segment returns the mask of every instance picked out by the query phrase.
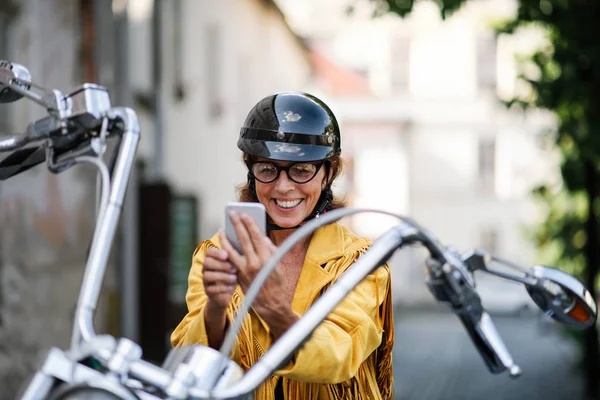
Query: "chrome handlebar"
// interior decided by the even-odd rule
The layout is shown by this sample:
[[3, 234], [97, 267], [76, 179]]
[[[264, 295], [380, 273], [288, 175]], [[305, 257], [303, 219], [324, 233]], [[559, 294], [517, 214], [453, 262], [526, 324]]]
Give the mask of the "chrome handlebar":
[[[384, 263], [397, 250], [407, 244], [423, 244], [437, 256], [428, 259], [427, 268], [429, 273], [428, 284], [437, 300], [448, 303], [461, 320], [490, 371], [497, 374], [507, 370], [513, 378], [520, 374], [489, 315], [485, 311], [474, 288], [470, 270], [463, 256], [448, 248], [444, 248], [431, 235], [407, 218], [396, 216], [404, 222], [382, 234], [372, 245], [335, 284], [331, 286], [299, 320], [245, 373], [226, 355], [231, 351], [230, 338], [235, 338], [239, 324], [253, 300], [257, 289], [279, 260], [295, 243], [319, 227], [349, 215], [361, 212], [382, 212], [374, 210], [354, 209], [347, 208], [333, 211], [309, 222], [288, 238], [265, 264], [249, 289], [234, 321], [228, 331], [220, 352], [204, 346], [187, 347], [174, 349], [160, 368], [141, 360], [141, 350], [136, 344], [125, 339], [116, 340], [109, 336], [93, 336], [70, 354], [70, 358], [80, 366], [83, 360], [93, 358], [106, 369], [105, 376], [117, 381], [141, 398], [150, 399], [234, 399], [243, 398], [253, 391], [276, 370], [290, 359], [317, 327], [347, 294], [367, 276]], [[81, 380], [73, 379], [68, 382], [81, 382]], [[22, 397], [28, 400], [36, 398]]]
[[0, 152], [12, 151], [20, 148], [27, 144], [46, 139], [51, 139], [72, 134], [83, 134], [95, 131], [101, 127], [103, 119], [111, 109], [110, 98], [107, 89], [96, 84], [86, 83], [65, 96], [58, 90], [44, 91], [44, 95], [39, 95], [29, 89], [25, 89], [20, 82], [7, 82], [3, 86], [28, 98], [45, 107], [49, 115], [29, 124], [25, 132], [0, 139]]

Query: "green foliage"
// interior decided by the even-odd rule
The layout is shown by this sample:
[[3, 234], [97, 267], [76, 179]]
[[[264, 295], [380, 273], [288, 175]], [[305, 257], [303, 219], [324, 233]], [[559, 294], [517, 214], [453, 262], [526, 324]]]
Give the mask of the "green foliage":
[[[403, 17], [409, 14], [412, 10], [417, 0], [369, 0], [374, 6], [376, 16], [391, 13], [393, 13]], [[465, 2], [465, 0], [427, 0], [434, 2], [439, 6], [441, 15], [444, 19], [451, 15], [455, 11], [459, 9]]]
[[585, 220], [587, 216], [587, 204], [585, 196], [581, 194], [572, 195], [560, 188], [552, 188], [543, 185], [534, 189], [533, 194], [543, 207], [545, 211], [546, 217], [539, 225], [531, 228], [528, 232], [540, 249], [540, 263], [548, 265], [557, 266], [566, 271], [577, 276], [582, 276], [584, 262], [583, 249], [587, 241], [587, 237], [584, 227]]
[[[517, 17], [499, 27], [499, 32], [514, 33], [517, 29], [535, 24], [545, 30], [550, 45], [533, 53], [527, 61], [534, 66], [538, 74], [534, 79], [521, 74], [520, 78], [525, 80], [532, 89], [533, 96], [526, 101], [514, 99], [521, 104], [549, 110], [555, 113], [558, 123], [555, 138], [555, 143], [562, 157], [560, 168], [563, 185], [559, 188], [539, 188], [533, 192], [546, 208], [547, 218], [540, 225], [534, 235], [544, 257], [571, 272], [583, 277], [588, 269], [598, 267], [586, 265], [584, 246], [587, 240], [586, 221], [591, 211], [596, 216], [600, 216], [598, 206], [590, 206], [590, 193], [584, 178], [586, 162], [598, 165], [600, 150], [600, 121], [598, 113], [600, 102], [600, 44], [596, 38], [600, 37], [600, 27], [595, 16], [600, 15], [600, 2], [580, 0], [521, 0]], [[600, 168], [594, 172], [600, 179]], [[592, 193], [593, 198], [600, 193]]]

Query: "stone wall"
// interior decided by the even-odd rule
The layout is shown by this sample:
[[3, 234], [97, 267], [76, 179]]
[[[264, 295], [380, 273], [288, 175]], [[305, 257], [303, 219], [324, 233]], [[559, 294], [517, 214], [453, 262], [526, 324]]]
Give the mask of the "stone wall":
[[[73, 318], [94, 222], [96, 174], [91, 166], [79, 166], [58, 175], [51, 174], [42, 164], [33, 169], [0, 183], [0, 400], [13, 399], [19, 389], [35, 370], [38, 361], [51, 346], [64, 348], [69, 345]], [[82, 83], [81, 49], [82, 45], [80, 2], [71, 0], [11, 0], [0, 0], [0, 10], [16, 12], [6, 19], [10, 23], [7, 54], [0, 54], [0, 59], [8, 58], [28, 67], [36, 83], [67, 92]], [[29, 122], [44, 115], [44, 109], [28, 101], [22, 100], [15, 105], [8, 105], [9, 113], [5, 112], [13, 132], [23, 131]], [[114, 307], [114, 283], [106, 281], [100, 307], [96, 315], [96, 330], [105, 331], [112, 325], [106, 306]]]

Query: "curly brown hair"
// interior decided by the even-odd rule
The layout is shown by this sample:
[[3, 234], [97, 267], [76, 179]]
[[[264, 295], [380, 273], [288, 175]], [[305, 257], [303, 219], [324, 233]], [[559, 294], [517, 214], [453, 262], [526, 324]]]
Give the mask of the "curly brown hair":
[[[236, 189], [238, 196], [238, 201], [243, 202], [258, 202], [255, 192], [249, 186], [248, 181], [236, 187]], [[331, 178], [328, 183], [329, 188], [337, 177], [341, 174], [343, 167], [343, 160], [338, 154], [326, 160], [329, 162], [332, 173]], [[331, 205], [327, 209], [327, 211], [340, 208], [346, 207], [346, 203], [345, 199], [340, 198], [334, 195]], [[255, 161], [256, 158], [246, 153], [243, 153], [242, 158], [243, 162], [250, 161]]]

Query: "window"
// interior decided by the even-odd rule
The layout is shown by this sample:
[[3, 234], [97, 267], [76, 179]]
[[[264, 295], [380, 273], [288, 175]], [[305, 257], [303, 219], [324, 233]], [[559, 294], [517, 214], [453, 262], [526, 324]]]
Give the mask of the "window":
[[206, 33], [206, 81], [207, 93], [208, 115], [211, 120], [218, 120], [222, 115], [223, 111], [222, 106], [220, 89], [221, 75], [221, 65], [220, 61], [222, 44], [221, 41], [221, 33], [218, 26], [213, 24], [208, 26]]
[[257, 92], [254, 89], [254, 81], [252, 78], [254, 76], [254, 61], [251, 54], [240, 54], [238, 58], [237, 75], [237, 97], [239, 118], [242, 122], [246, 119], [248, 112], [253, 105], [254, 99], [253, 94]]
[[409, 85], [410, 37], [406, 36], [398, 36], [392, 41], [391, 62], [391, 79], [390, 83], [393, 92], [400, 92], [408, 90]]
[[477, 66], [478, 88], [485, 90], [493, 90], [495, 93], [496, 87], [497, 52], [497, 38], [492, 34], [488, 34], [477, 39]]
[[185, 93], [183, 78], [183, 64], [184, 60], [183, 55], [184, 42], [183, 25], [184, 18], [183, 20], [184, 13], [182, 9], [182, 0], [172, 0], [173, 12], [173, 45], [174, 81], [173, 94], [176, 101], [180, 101], [184, 99]]
[[498, 254], [498, 231], [494, 228], [485, 228], [480, 231], [479, 248], [493, 254]]
[[496, 145], [495, 138], [483, 138], [479, 140], [478, 153], [479, 186], [483, 194], [491, 194], [495, 193], [496, 154]]

